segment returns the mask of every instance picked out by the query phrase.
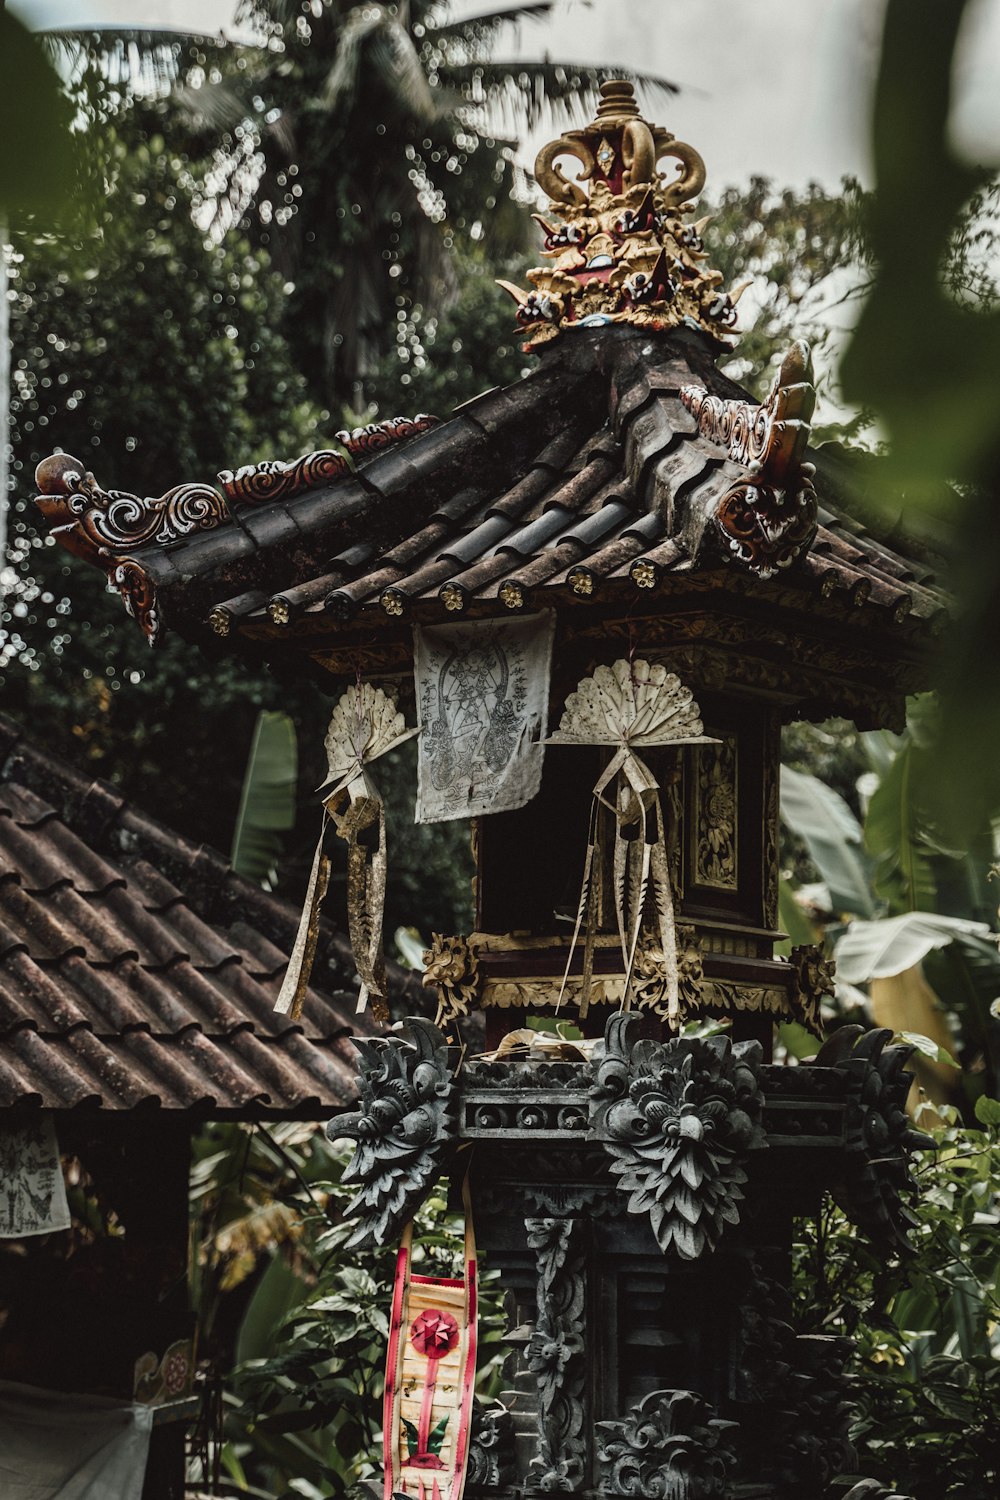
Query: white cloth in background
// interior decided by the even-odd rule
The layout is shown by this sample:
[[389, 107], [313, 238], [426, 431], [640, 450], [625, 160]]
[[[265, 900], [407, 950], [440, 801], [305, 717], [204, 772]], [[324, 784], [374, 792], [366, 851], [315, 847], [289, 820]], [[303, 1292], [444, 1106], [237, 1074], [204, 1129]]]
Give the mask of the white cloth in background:
[[520, 808], [534, 797], [541, 783], [544, 736], [547, 720], [553, 629], [553, 615], [548, 611], [509, 621], [486, 621], [434, 627], [414, 627], [414, 661], [416, 696], [421, 732], [418, 742], [418, 786], [416, 819], [419, 823], [464, 818]]
[[98, 1397], [68, 1395], [10, 1382], [0, 1382], [0, 1497], [4, 1500], [140, 1500], [153, 1421], [153, 1408], [123, 1404]]
[[0, 1130], [0, 1238], [18, 1238], [64, 1230], [70, 1227], [70, 1216], [55, 1129], [51, 1115], [45, 1113], [28, 1123]]

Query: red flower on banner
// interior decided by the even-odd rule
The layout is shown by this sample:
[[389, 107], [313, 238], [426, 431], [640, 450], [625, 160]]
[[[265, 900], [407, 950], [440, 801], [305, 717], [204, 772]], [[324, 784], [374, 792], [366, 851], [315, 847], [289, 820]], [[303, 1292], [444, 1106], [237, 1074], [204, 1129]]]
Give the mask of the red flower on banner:
[[416, 1351], [431, 1360], [441, 1359], [457, 1346], [459, 1339], [459, 1327], [453, 1316], [447, 1312], [435, 1309], [427, 1309], [414, 1320], [410, 1332], [411, 1340]]

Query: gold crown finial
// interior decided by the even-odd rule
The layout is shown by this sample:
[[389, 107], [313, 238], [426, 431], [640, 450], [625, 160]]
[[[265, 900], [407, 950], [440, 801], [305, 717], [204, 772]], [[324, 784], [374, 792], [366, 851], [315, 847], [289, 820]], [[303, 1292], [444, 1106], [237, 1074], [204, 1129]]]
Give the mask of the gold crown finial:
[[[527, 273], [535, 289], [528, 292], [501, 281], [518, 303], [517, 321], [530, 338], [525, 348], [532, 348], [567, 329], [622, 322], [659, 330], [687, 324], [719, 337], [735, 323], [735, 299], [721, 289], [721, 275], [708, 267], [700, 232], [704, 224], [685, 222], [705, 181], [705, 166], [698, 152], [661, 126], [651, 124], [641, 116], [631, 81], [618, 79], [602, 83], [596, 117], [582, 129], [570, 131], [542, 148], [535, 163], [535, 177], [549, 198], [549, 216], [534, 215], [545, 235], [543, 254], [553, 264]], [[666, 157], [680, 164], [673, 179], [658, 168]], [[567, 176], [562, 164], [568, 157], [578, 165], [577, 176]]]

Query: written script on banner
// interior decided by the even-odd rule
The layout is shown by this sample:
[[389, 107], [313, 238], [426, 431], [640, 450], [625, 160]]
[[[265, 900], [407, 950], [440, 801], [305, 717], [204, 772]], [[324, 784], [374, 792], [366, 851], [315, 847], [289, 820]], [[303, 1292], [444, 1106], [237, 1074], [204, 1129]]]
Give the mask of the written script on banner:
[[18, 1238], [68, 1229], [71, 1223], [54, 1124], [49, 1115], [42, 1115], [29, 1124], [10, 1129], [0, 1128], [0, 1238]]
[[415, 680], [421, 732], [419, 736], [417, 822], [429, 822], [470, 817], [520, 808], [535, 796], [540, 786], [543, 756], [542, 740], [547, 719], [553, 624], [550, 611], [511, 621], [489, 621], [415, 629]]

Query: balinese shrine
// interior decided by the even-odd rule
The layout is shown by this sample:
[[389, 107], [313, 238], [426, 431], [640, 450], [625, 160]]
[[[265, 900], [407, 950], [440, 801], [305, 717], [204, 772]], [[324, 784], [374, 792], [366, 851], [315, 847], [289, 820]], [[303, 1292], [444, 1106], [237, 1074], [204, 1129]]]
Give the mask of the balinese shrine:
[[[928, 652], [945, 605], [918, 551], [867, 504], [867, 468], [835, 447], [808, 447], [815, 398], [808, 347], [794, 343], [760, 404], [716, 368], [733, 345], [737, 296], [711, 267], [693, 207], [706, 177], [698, 152], [641, 117], [630, 84], [605, 83], [595, 119], [540, 152], [542, 265], [511, 293], [511, 314], [538, 360], [522, 380], [479, 396], [445, 418], [397, 419], [341, 434], [323, 452], [223, 472], [214, 487], [189, 478], [152, 500], [107, 490], [67, 454], [40, 465], [38, 504], [64, 546], [100, 565], [152, 646], [173, 630], [213, 651], [313, 675], [334, 698], [322, 830], [295, 951], [278, 1004], [294, 1015], [309, 978], [309, 957], [336, 837], [348, 843], [348, 921], [364, 1007], [386, 1028], [359, 1043], [359, 1108], [330, 1129], [355, 1139], [356, 1239], [399, 1247], [387, 1366], [384, 1492], [431, 1500], [542, 1494], [795, 1500], [840, 1496], [853, 1469], [845, 1339], [796, 1334], [789, 1295], [792, 1224], [832, 1193], [884, 1257], [906, 1246], [912, 1133], [905, 1110], [907, 1053], [884, 1032], [821, 1031], [832, 968], [812, 947], [779, 956], [778, 776], [782, 725], [843, 715], [862, 728], [902, 726], [905, 695], [926, 685]], [[470, 820], [475, 866], [475, 931], [434, 936], [423, 979], [437, 1017], [389, 1025], [380, 914], [389, 862], [376, 759], [411, 733], [418, 734], [418, 818]], [[467, 1214], [465, 1274], [448, 1280], [411, 1273], [411, 1219], [442, 1173]], [[500, 1277], [508, 1318], [505, 1390], [499, 1403], [476, 1402], [477, 1248]], [[812, 1062], [773, 1062], [775, 1026], [791, 1019], [816, 1035]]]

